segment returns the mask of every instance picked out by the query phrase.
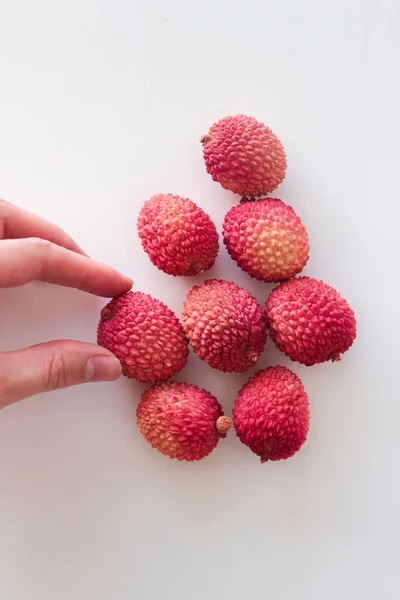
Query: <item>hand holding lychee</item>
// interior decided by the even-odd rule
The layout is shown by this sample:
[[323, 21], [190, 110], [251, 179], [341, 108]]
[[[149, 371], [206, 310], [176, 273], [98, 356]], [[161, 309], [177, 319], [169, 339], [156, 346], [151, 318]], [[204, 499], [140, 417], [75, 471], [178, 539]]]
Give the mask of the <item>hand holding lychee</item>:
[[144, 382], [153, 382], [166, 380], [174, 375], [185, 366], [189, 352], [182, 325], [174, 314], [165, 304], [149, 295], [138, 292], [130, 292], [113, 299], [102, 310], [97, 335], [98, 344], [113, 352], [121, 362], [123, 375]]
[[[223, 225], [223, 240], [229, 254], [243, 271], [259, 281], [280, 283], [269, 296], [264, 310], [250, 293], [233, 282], [210, 278], [190, 290], [183, 305], [182, 325], [173, 312], [160, 301], [140, 292], [125, 294], [112, 300], [103, 310], [98, 328], [98, 343], [113, 352], [121, 362], [124, 376], [157, 384], [144, 392], [137, 410], [137, 424], [145, 439], [162, 454], [181, 460], [194, 461], [206, 457], [226, 435], [231, 423], [214, 396], [192, 384], [166, 381], [185, 366], [191, 344], [195, 354], [212, 368], [227, 373], [244, 373], [257, 363], [265, 347], [267, 330], [278, 348], [292, 360], [309, 366], [328, 361], [337, 361], [352, 345], [356, 337], [355, 313], [337, 291], [322, 281], [299, 275], [306, 265], [309, 255], [309, 240], [306, 228], [292, 207], [277, 198], [263, 197], [273, 191], [284, 179], [287, 166], [283, 145], [270, 129], [252, 117], [238, 115], [226, 117], [215, 123], [201, 139], [207, 172], [226, 189], [244, 197], [226, 214]], [[308, 396], [298, 376], [283, 366], [260, 369], [240, 390], [233, 409], [233, 423], [239, 439], [264, 462], [286, 459], [294, 455], [305, 443], [309, 429], [310, 417]], [[138, 220], [137, 229], [142, 245], [154, 266], [170, 275], [188, 277], [206, 272], [214, 265], [219, 249], [217, 229], [209, 216], [191, 200], [171, 194], [157, 194], [143, 204]]]

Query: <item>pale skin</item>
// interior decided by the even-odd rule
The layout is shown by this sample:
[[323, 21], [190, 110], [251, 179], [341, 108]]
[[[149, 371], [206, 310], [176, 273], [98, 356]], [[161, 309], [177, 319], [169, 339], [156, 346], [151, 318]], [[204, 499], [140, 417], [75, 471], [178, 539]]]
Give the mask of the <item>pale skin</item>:
[[[0, 288], [17, 287], [33, 281], [41, 280], [50, 283], [74, 288], [108, 298], [129, 291], [133, 284], [132, 280], [109, 267], [92, 259], [60, 228], [4, 200], [0, 200]], [[37, 394], [88, 382], [117, 380], [121, 374], [121, 365], [112, 353], [97, 345], [71, 340], [56, 340], [11, 352], [0, 352], [0, 408]]]

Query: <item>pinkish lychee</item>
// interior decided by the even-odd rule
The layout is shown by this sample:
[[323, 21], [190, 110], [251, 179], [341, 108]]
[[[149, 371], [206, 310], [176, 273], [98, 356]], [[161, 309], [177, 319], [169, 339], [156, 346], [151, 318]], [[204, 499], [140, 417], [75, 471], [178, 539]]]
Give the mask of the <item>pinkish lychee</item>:
[[285, 367], [278, 366], [267, 368], [259, 371], [241, 388], [233, 410], [233, 423], [237, 434], [241, 442], [250, 448], [250, 450], [259, 456], [262, 462], [286, 459], [294, 455], [302, 446], [306, 440], [309, 428], [310, 417], [308, 396], [299, 377]]
[[185, 383], [167, 382], [162, 384], [158, 384], [143, 393], [141, 401], [137, 408], [137, 424], [143, 436], [152, 446], [164, 455], [181, 460], [191, 461], [200, 460], [210, 454], [217, 445], [220, 439], [225, 437], [231, 423], [231, 419], [223, 414], [222, 408], [216, 398], [209, 392], [196, 386]]
[[307, 262], [309, 255], [309, 245], [307, 232], [303, 224], [292, 208], [284, 203], [280, 199], [270, 198], [265, 198], [257, 200], [245, 200], [230, 209], [225, 217], [223, 225], [223, 235], [224, 243], [231, 257], [236, 261], [240, 268], [256, 279], [268, 282], [276, 282], [286, 280], [301, 272]]
[[281, 142], [269, 127], [249, 116], [240, 114], [235, 116], [227, 116], [214, 123], [207, 134], [202, 136], [200, 140], [203, 145], [203, 154], [207, 172], [224, 188], [242, 196], [257, 197], [270, 193], [282, 182], [285, 176], [287, 165], [285, 150]]
[[333, 288], [322, 281], [309, 277], [302, 276], [282, 283], [273, 290], [266, 303], [266, 312], [271, 336], [278, 348], [293, 360], [308, 366], [327, 361], [339, 361], [342, 354], [351, 347], [356, 337], [356, 321], [354, 313], [346, 300]]
[[143, 247], [153, 264], [158, 268], [168, 274], [176, 276], [192, 276], [209, 270], [213, 265], [219, 250], [219, 243], [217, 230], [211, 219], [205, 211], [189, 199], [170, 194], [157, 194], [145, 202], [140, 212], [137, 225], [139, 235]]
[[243, 372], [254, 366], [264, 349], [266, 341], [266, 315], [254, 297], [246, 290], [238, 286], [234, 283], [222, 280], [211, 279], [200, 285], [194, 286], [187, 296], [183, 309], [182, 317], [185, 332], [188, 339], [198, 357], [206, 362], [212, 367], [224, 372]]
[[182, 369], [186, 364], [189, 352], [182, 325], [171, 309], [159, 300], [140, 292], [129, 292], [111, 300], [102, 310], [97, 332], [97, 338], [98, 344], [113, 352], [121, 362], [123, 375], [144, 382], [154, 382], [166, 380]]

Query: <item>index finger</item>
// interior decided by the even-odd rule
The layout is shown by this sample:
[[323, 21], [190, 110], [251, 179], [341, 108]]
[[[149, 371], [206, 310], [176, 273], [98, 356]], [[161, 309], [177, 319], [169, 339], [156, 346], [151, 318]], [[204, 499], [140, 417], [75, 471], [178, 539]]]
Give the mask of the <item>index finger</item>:
[[31, 281], [40, 280], [51, 283], [74, 288], [101, 296], [108, 297], [117, 296], [130, 290], [133, 284], [132, 280], [106, 265], [47, 241], [37, 238], [0, 241], [0, 287], [8, 288], [23, 285]]
[[29, 238], [34, 237], [44, 239], [75, 252], [85, 255], [86, 254], [76, 243], [70, 236], [59, 227], [39, 217], [4, 200], [0, 199], [0, 239], [8, 239]]

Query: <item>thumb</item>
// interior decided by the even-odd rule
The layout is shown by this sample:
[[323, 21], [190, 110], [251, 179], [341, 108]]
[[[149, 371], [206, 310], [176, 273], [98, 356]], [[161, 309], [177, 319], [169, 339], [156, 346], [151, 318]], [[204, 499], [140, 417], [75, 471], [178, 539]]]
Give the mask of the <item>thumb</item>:
[[88, 382], [111, 381], [118, 379], [121, 374], [121, 364], [115, 356], [104, 348], [91, 344], [66, 340], [61, 340], [36, 345], [17, 351], [0, 353], [0, 408], [33, 395]]

